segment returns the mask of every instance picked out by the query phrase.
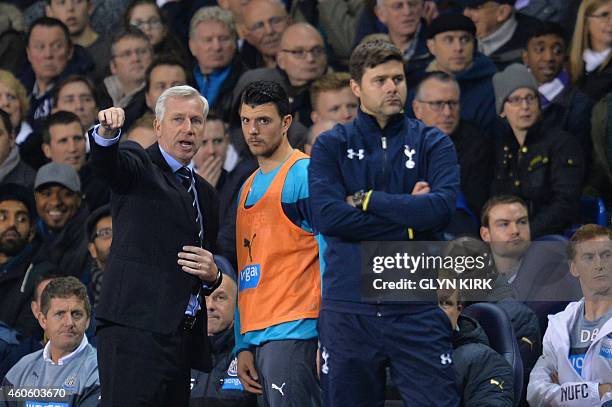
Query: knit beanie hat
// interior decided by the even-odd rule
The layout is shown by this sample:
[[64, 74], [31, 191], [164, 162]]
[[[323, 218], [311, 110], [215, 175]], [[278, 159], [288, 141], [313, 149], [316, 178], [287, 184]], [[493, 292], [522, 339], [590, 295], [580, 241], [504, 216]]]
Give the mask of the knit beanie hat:
[[506, 68], [504, 71], [496, 73], [493, 77], [493, 84], [495, 96], [496, 111], [499, 116], [503, 110], [503, 106], [507, 98], [516, 90], [520, 88], [526, 88], [533, 89], [537, 95], [538, 89], [537, 82], [529, 70], [523, 65], [518, 63], [514, 63]]

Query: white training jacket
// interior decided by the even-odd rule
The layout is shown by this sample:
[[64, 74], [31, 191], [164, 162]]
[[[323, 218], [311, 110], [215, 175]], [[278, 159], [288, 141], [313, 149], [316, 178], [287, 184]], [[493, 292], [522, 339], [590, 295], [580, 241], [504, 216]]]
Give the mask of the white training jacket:
[[[570, 303], [565, 310], [557, 314], [548, 316], [549, 322], [543, 341], [543, 353], [538, 360], [531, 373], [527, 391], [527, 399], [531, 407], [544, 406], [583, 406], [588, 407], [601, 406], [604, 402], [612, 400], [612, 392], [605, 393], [602, 399], [599, 398], [599, 383], [612, 383], [612, 319], [608, 320], [603, 326], [596, 339], [592, 343], [585, 356], [581, 376], [572, 366], [568, 358], [570, 343], [570, 331], [575, 322], [584, 299]], [[550, 376], [554, 372], [558, 372], [559, 384], [553, 383]]]

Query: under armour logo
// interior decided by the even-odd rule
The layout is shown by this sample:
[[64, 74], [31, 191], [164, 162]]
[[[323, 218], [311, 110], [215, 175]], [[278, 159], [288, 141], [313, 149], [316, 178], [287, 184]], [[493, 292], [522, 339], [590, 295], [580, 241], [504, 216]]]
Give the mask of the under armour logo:
[[328, 374], [329, 372], [328, 360], [329, 356], [330, 356], [325, 347], [323, 347], [322, 349], [321, 356], [322, 360], [323, 358], [323, 363], [321, 367], [321, 373], [324, 374]]
[[282, 394], [280, 395], [284, 396], [283, 389], [283, 388], [286, 383], [284, 381], [283, 384], [279, 387], [275, 384], [273, 382], [271, 386], [273, 390], [277, 390]]
[[352, 149], [348, 149], [347, 152], [347, 157], [350, 159], [352, 159], [356, 157], [360, 160], [362, 160], [365, 156], [364, 151], [363, 149], [359, 149], [357, 153]]
[[451, 364], [452, 363], [452, 359], [450, 353], [445, 353], [447, 354], [441, 354], [440, 357], [440, 363], [443, 365]]
[[408, 145], [405, 145], [405, 148], [404, 153], [408, 158], [408, 159], [405, 164], [408, 169], [412, 169], [414, 168], [416, 164], [413, 160], [413, 156], [416, 152], [415, 149], [411, 149]]

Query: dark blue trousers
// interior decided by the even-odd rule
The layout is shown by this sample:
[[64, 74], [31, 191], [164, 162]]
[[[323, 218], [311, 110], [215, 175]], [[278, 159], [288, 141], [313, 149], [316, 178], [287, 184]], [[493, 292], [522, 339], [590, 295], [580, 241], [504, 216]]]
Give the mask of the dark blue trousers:
[[451, 325], [446, 315], [436, 305], [416, 313], [384, 316], [384, 306], [379, 306], [382, 312], [377, 315], [365, 315], [331, 311], [323, 309], [320, 314], [319, 329], [321, 348], [321, 383], [324, 395], [324, 405], [328, 407], [343, 406], [366, 407], [383, 406], [385, 397], [385, 366], [389, 366], [393, 383], [397, 386], [405, 406], [448, 407], [459, 406], [459, 397], [452, 362]]

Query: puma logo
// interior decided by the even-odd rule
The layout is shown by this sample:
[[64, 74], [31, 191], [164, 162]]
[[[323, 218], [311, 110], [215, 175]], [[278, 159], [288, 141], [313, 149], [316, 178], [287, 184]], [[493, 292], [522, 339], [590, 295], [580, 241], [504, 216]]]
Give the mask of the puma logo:
[[277, 390], [282, 394], [280, 395], [284, 396], [283, 389], [286, 383], [284, 381], [283, 384], [279, 387], [275, 384], [273, 382], [271, 386], [273, 390]]

